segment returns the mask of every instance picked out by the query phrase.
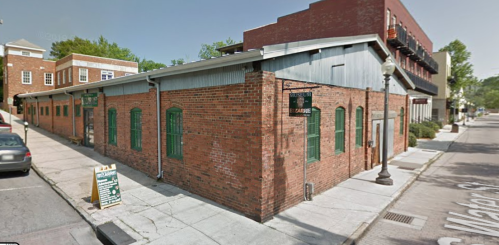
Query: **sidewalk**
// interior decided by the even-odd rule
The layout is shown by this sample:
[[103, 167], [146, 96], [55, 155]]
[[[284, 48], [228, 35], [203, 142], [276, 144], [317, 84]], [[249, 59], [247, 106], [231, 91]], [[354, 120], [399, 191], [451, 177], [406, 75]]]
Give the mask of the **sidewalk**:
[[[365, 171], [314, 197], [313, 201], [304, 202], [277, 215], [271, 220], [263, 224], [255, 222], [234, 211], [206, 199], [165, 183], [158, 182], [142, 173], [112, 159], [102, 156], [91, 149], [71, 144], [65, 139], [30, 125], [28, 133], [28, 144], [33, 156], [33, 169], [43, 178], [94, 227], [111, 221], [136, 240], [135, 244], [331, 244], [349, 244], [355, 241], [415, 180], [428, 164], [437, 159], [466, 128], [460, 126], [460, 133], [451, 133], [449, 124], [431, 141], [418, 141], [420, 148], [412, 148], [392, 159], [388, 168], [394, 182], [393, 186], [378, 185], [374, 181], [380, 171], [380, 165], [369, 171]], [[116, 163], [123, 204], [101, 210], [90, 202], [93, 167]], [[12, 117], [13, 131], [24, 137], [24, 128], [20, 119]], [[9, 114], [1, 110], [5, 120], [9, 121]]]

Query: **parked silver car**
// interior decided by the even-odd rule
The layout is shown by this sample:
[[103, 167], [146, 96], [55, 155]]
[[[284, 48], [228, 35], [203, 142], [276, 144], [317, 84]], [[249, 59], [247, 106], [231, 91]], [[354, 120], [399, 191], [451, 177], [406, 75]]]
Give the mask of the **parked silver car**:
[[29, 174], [32, 159], [30, 151], [23, 141], [20, 136], [14, 133], [0, 133], [0, 172], [15, 171], [22, 171]]

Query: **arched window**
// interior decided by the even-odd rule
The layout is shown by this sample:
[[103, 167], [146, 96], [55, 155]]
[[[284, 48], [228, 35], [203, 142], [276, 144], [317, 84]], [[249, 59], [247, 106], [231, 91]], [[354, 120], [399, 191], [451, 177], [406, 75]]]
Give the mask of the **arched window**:
[[316, 108], [312, 108], [312, 113], [310, 117], [308, 117], [307, 122], [308, 126], [307, 133], [307, 143], [308, 141], [307, 150], [307, 160], [309, 163], [314, 162], [320, 160], [320, 110]]
[[400, 113], [400, 127], [399, 134], [402, 135], [404, 134], [404, 108], [401, 108]]
[[117, 133], [116, 114], [116, 109], [113, 108], [108, 110], [108, 144], [115, 145], [117, 145]]
[[140, 151], [142, 150], [142, 113], [141, 109], [137, 108], [135, 108], [130, 111], [131, 127], [131, 132], [130, 136], [131, 140], [131, 148]]
[[183, 117], [182, 110], [178, 108], [171, 108], [166, 111], [167, 135], [167, 156], [172, 158], [183, 159]]
[[362, 147], [363, 145], [363, 108], [359, 106], [356, 110], [356, 136], [355, 141], [356, 147]]
[[345, 109], [341, 107], [336, 108], [335, 117], [335, 153], [338, 154], [345, 152], [345, 145], [344, 141], [345, 137]]

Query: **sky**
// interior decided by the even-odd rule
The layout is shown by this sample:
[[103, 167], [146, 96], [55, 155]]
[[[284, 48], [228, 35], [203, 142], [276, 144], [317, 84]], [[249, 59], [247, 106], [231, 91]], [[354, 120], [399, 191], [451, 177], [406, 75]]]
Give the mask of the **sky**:
[[[224, 40], [230, 37], [236, 41], [243, 41], [243, 31], [276, 22], [278, 17], [302, 10], [307, 9], [309, 4], [319, 0], [253, 0], [249, 1], [235, 0], [0, 0], [0, 19], [4, 20], [0, 28], [0, 44], [23, 38], [46, 49], [46, 55], [48, 59], [51, 43], [72, 38], [76, 36], [94, 41], [101, 35], [111, 42], [115, 42], [121, 47], [129, 48], [137, 56], [170, 65], [172, 59], [183, 58], [188, 61], [198, 60], [198, 53], [202, 45]], [[475, 1], [453, 0], [401, 0], [412, 15], [432, 41], [435, 52], [455, 39], [461, 40], [472, 54], [470, 61], [473, 65], [475, 74], [480, 79], [499, 75], [499, 47], [499, 33], [495, 17], [499, 8], [499, 0], [479, 0]]]

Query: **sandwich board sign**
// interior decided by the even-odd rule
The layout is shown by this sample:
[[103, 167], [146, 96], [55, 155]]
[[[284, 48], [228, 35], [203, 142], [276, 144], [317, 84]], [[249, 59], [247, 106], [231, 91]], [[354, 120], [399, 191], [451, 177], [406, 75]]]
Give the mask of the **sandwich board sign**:
[[101, 209], [111, 206], [119, 204], [122, 202], [119, 184], [116, 166], [114, 163], [108, 166], [95, 167], [94, 170], [92, 188], [91, 200], [92, 204], [95, 200], [98, 200], [100, 205]]

